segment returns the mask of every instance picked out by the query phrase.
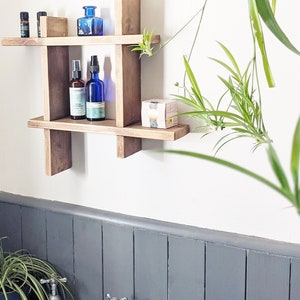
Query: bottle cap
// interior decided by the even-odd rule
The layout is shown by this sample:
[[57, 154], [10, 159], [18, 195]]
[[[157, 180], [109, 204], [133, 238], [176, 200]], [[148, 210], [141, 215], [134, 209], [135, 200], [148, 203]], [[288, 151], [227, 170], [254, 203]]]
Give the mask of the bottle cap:
[[99, 71], [99, 64], [97, 55], [93, 55], [95, 56], [91, 56], [90, 68], [90, 72], [94, 73], [98, 73]]
[[47, 16], [47, 12], [45, 11], [40, 11], [38, 12], [37, 13], [37, 20], [40, 20], [40, 17], [43, 16]]
[[95, 9], [98, 7], [94, 6], [83, 6], [83, 8], [85, 11], [85, 16], [88, 17], [94, 17], [95, 15]]
[[20, 19], [23, 21], [28, 21], [29, 17], [29, 13], [27, 12], [20, 12]]
[[72, 60], [72, 78], [75, 79], [80, 79], [81, 77], [81, 65], [80, 60]]

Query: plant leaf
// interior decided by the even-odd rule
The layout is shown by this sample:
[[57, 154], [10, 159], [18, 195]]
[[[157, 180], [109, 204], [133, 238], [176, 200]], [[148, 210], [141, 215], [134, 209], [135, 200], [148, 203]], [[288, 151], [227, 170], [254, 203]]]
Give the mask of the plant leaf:
[[[262, 28], [260, 23], [259, 14], [257, 8], [256, 2], [261, 0], [248, 0], [249, 6], [249, 8], [250, 18], [252, 22], [252, 26], [261, 54], [265, 74], [269, 87], [274, 87], [275, 85], [270, 67], [266, 52], [263, 33]], [[270, 0], [265, 0], [268, 1]]]
[[271, 144], [270, 143], [268, 149], [267, 147], [267, 152], [270, 163], [273, 170], [283, 189], [284, 189], [287, 191], [291, 192], [289, 184], [287, 178], [276, 153], [275, 150]]
[[269, 0], [255, 0], [258, 12], [264, 22], [269, 29], [280, 42], [284, 44], [287, 48], [298, 55], [300, 55], [300, 53], [297, 49], [290, 41], [277, 22], [274, 16], [274, 14], [270, 5]]
[[299, 175], [300, 155], [300, 117], [299, 117], [297, 122], [292, 144], [291, 163], [291, 171], [294, 182], [294, 185], [297, 202], [299, 204], [300, 201], [299, 196], [300, 198], [299, 191]]
[[231, 162], [212, 156], [194, 152], [178, 150], [160, 150], [167, 153], [171, 153], [183, 155], [197, 158], [213, 162], [218, 164], [229, 168], [244, 174], [253, 178], [264, 184], [279, 193], [287, 199], [293, 204], [294, 204], [294, 200], [293, 195], [292, 195], [285, 190], [271, 182], [267, 179], [249, 170]]

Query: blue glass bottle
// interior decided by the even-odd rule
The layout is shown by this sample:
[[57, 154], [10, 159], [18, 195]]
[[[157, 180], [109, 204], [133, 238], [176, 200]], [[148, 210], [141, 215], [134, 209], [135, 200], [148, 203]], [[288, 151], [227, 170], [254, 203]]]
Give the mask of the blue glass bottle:
[[90, 68], [91, 78], [86, 85], [86, 116], [87, 120], [92, 121], [97, 121], [105, 119], [105, 112], [104, 89], [104, 85], [103, 81], [99, 79], [99, 67], [98, 58], [95, 54], [95, 56], [91, 56]]
[[77, 35], [80, 36], [102, 36], [103, 34], [103, 19], [99, 17], [95, 17], [95, 12], [96, 6], [82, 6], [85, 11], [85, 17], [84, 17], [77, 19]]

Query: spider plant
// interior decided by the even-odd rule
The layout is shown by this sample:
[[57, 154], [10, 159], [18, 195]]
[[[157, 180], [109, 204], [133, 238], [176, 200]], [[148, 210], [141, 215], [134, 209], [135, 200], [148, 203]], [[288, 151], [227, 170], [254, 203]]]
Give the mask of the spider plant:
[[25, 300], [29, 299], [24, 289], [28, 289], [31, 296], [34, 295], [39, 300], [49, 299], [49, 291], [40, 283], [40, 279], [47, 279], [51, 278], [55, 280], [59, 286], [64, 299], [67, 293], [72, 299], [74, 299], [70, 290], [66, 284], [61, 280], [61, 276], [59, 274], [51, 264], [38, 258], [34, 257], [27, 252], [20, 250], [13, 252], [4, 252], [2, 245], [2, 237], [0, 240], [0, 290], [5, 300], [9, 300], [10, 294], [14, 292], [19, 295], [21, 300]]
[[[287, 175], [283, 169], [264, 124], [261, 103], [261, 97], [257, 72], [256, 48], [261, 56], [264, 73], [269, 87], [275, 86], [268, 58], [261, 21], [263, 21], [268, 28], [280, 42], [295, 54], [300, 55], [300, 53], [284, 33], [275, 18], [276, 0], [248, 0], [249, 17], [254, 49], [253, 57], [244, 71], [242, 71], [233, 55], [225, 45], [219, 43], [224, 52], [229, 60], [229, 63], [211, 58], [229, 72], [228, 78], [218, 76], [225, 88], [225, 92], [220, 98], [216, 106], [203, 95], [189, 63], [199, 31], [203, 16], [208, 0], [206, 0], [200, 10], [168, 41], [160, 46], [159, 50], [185, 29], [196, 16], [200, 14], [200, 18], [191, 49], [188, 57], [184, 57], [185, 72], [183, 85], [184, 91], [183, 95], [176, 95], [177, 99], [191, 107], [190, 111], [179, 114], [187, 114], [201, 121], [202, 126], [228, 131], [217, 143], [215, 147], [215, 154], [227, 143], [238, 138], [246, 137], [254, 140], [254, 150], [262, 144], [266, 145], [266, 150], [271, 167], [279, 183], [274, 183], [263, 177], [251, 171], [233, 163], [216, 157], [187, 151], [165, 150], [165, 152], [181, 154], [207, 160], [230, 168], [252, 177], [276, 191], [286, 198], [296, 207], [300, 215], [299, 169], [300, 161], [300, 118], [298, 119], [294, 133], [291, 152], [290, 167], [292, 182], [290, 185]], [[151, 57], [154, 53], [148, 36], [144, 30], [144, 38], [146, 42], [134, 48], [133, 51], [142, 51], [140, 57], [145, 54]], [[191, 87], [187, 89], [186, 82], [186, 76]]]
[[[279, 183], [274, 183], [256, 173], [231, 162], [216, 157], [194, 152], [175, 150], [163, 150], [166, 152], [184, 155], [206, 160], [225, 166], [242, 173], [255, 179], [276, 191], [289, 200], [292, 205], [295, 206], [300, 215], [300, 192], [299, 179], [300, 157], [300, 117], [298, 120], [293, 138], [290, 163], [291, 176], [294, 181], [290, 184], [287, 176], [282, 166], [270, 139], [264, 126], [261, 106], [259, 101], [255, 101], [255, 89], [252, 85], [254, 73], [249, 71], [249, 68], [253, 63], [255, 71], [255, 58], [251, 61], [245, 71], [241, 72], [236, 61], [231, 53], [224, 45], [220, 44], [232, 63], [233, 67], [220, 60], [214, 60], [220, 64], [230, 72], [230, 77], [226, 79], [219, 77], [221, 81], [225, 86], [227, 90], [218, 102], [216, 109], [211, 102], [203, 96], [200, 90], [199, 85], [191, 68], [186, 58], [184, 58], [185, 67], [187, 76], [191, 85], [190, 89], [185, 88], [185, 96], [177, 95], [177, 99], [191, 107], [191, 111], [184, 112], [178, 115], [189, 115], [202, 121], [207, 126], [223, 130], [227, 129], [232, 130], [218, 141], [216, 145], [216, 152], [220, 150], [225, 144], [237, 138], [246, 137], [254, 139], [255, 144], [254, 149], [256, 149], [259, 145], [266, 144], [266, 150], [271, 167]], [[220, 109], [221, 104], [224, 100], [227, 93], [230, 95], [229, 102], [224, 109]]]

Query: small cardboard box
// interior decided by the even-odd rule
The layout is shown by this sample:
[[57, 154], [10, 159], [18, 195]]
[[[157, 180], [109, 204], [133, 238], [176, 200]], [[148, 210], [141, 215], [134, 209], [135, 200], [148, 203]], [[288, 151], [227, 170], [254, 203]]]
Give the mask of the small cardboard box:
[[150, 99], [142, 101], [142, 109], [141, 114], [142, 122], [142, 126], [156, 128], [168, 128], [174, 126], [178, 124], [178, 117], [176, 116], [177, 112], [177, 104], [176, 100], [154, 99]]

